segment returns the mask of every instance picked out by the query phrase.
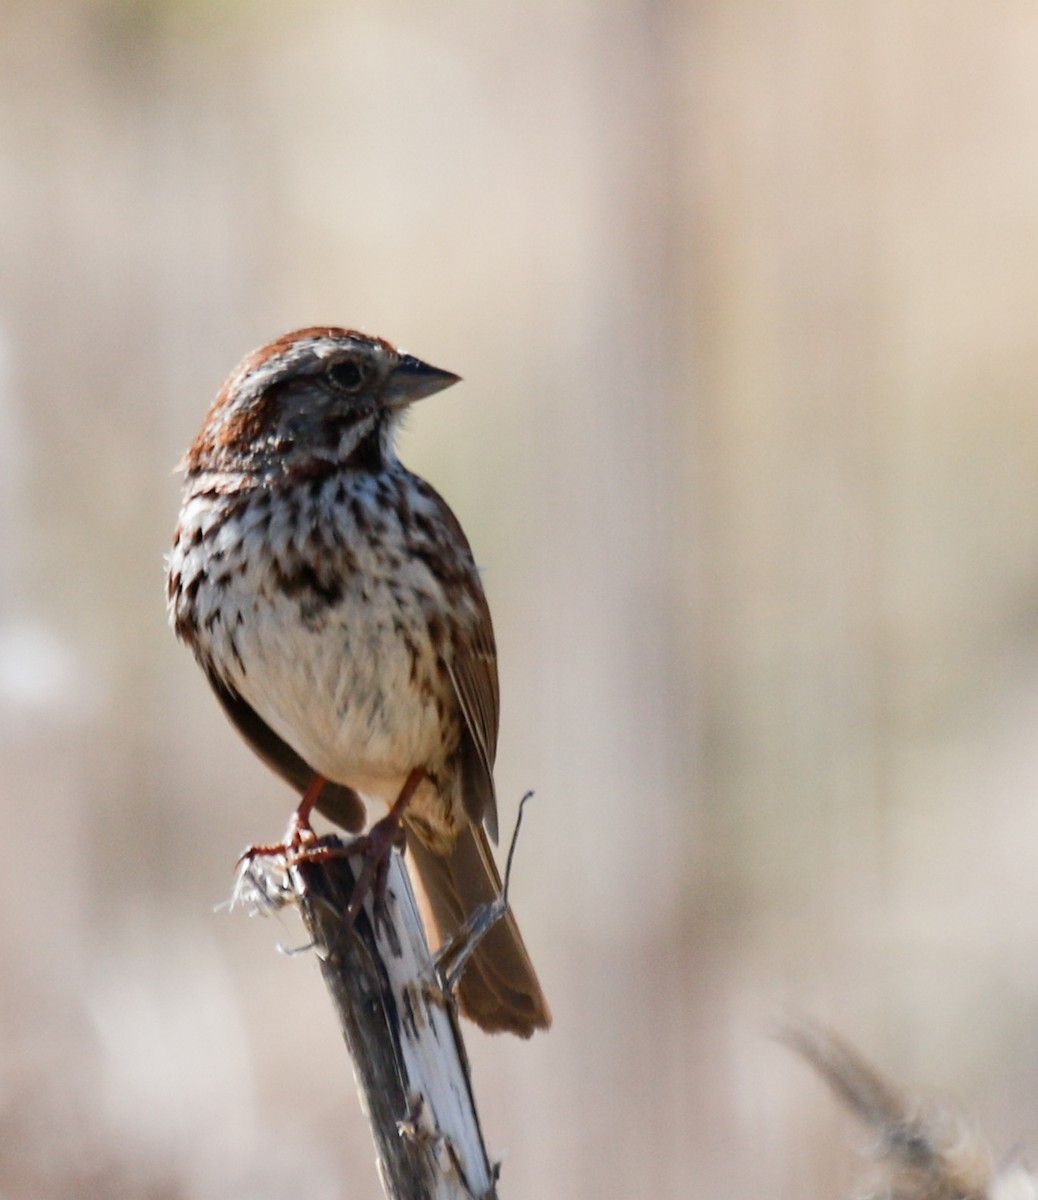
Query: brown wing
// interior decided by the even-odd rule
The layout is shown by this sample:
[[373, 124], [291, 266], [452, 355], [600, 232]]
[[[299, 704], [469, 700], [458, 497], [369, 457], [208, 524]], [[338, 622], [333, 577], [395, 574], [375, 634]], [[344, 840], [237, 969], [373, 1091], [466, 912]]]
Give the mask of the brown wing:
[[[256, 755], [301, 795], [316, 774], [301, 757], [269, 727], [248, 703], [235, 691], [227, 686], [214, 672], [206, 670], [207, 677], [226, 714]], [[363, 830], [365, 822], [364, 804], [352, 789], [328, 781], [322, 790], [317, 808], [327, 818], [348, 832], [357, 833]]]
[[[449, 605], [445, 616], [450, 632], [445, 645], [445, 662], [464, 720], [464, 727], [460, 751], [463, 780], [463, 803], [470, 820], [483, 823], [491, 839], [496, 843], [498, 830], [493, 774], [499, 723], [499, 693], [496, 648], [490, 612], [467, 540], [459, 522], [445, 501], [426, 482], [416, 480], [427, 496], [436, 503], [441, 517], [456, 542], [465, 552], [461, 568], [440, 581], [449, 589], [459, 593], [459, 599], [469, 599], [470, 604]], [[474, 621], [459, 622], [458, 614], [474, 607], [476, 615]]]
[[499, 696], [496, 653], [488, 605], [480, 590], [480, 622], [473, 640], [464, 636], [454, 640], [454, 648], [445, 662], [465, 723], [461, 748], [463, 783], [463, 801], [468, 817], [478, 823], [481, 819], [495, 844], [498, 834], [496, 802], [493, 780], [493, 766], [496, 754], [499, 713]]

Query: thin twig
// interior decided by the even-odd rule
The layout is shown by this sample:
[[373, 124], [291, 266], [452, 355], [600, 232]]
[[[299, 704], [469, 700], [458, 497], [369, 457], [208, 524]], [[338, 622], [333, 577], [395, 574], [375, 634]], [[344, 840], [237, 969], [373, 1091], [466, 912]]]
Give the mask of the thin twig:
[[501, 894], [492, 902], [482, 905], [473, 911], [456, 933], [440, 946], [435, 958], [435, 966], [445, 989], [452, 992], [470, 958], [493, 927], [504, 915], [508, 907], [510, 882], [514, 856], [522, 823], [525, 805], [535, 794], [529, 790], [521, 799], [508, 851]]

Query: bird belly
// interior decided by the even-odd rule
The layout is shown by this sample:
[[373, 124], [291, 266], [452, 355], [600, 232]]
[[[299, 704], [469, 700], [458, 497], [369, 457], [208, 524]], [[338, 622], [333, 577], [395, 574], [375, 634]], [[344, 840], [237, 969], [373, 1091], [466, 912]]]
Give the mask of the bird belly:
[[366, 798], [390, 805], [413, 767], [437, 770], [446, 758], [445, 734], [456, 746], [458, 731], [446, 700], [445, 680], [430, 650], [422, 651], [419, 632], [405, 640], [398, 628], [407, 617], [386, 587], [371, 588], [366, 600], [347, 592], [339, 602], [303, 621], [300, 598], [272, 590], [251, 588], [246, 574], [240, 587], [228, 584], [220, 598], [220, 612], [227, 614], [212, 624], [208, 654], [226, 680], [282, 739], [292, 746], [312, 768], [329, 779], [353, 788]]
[[301, 625], [297, 616], [280, 610], [292, 606], [292, 601], [274, 601], [265, 613], [262, 608], [253, 627], [238, 640], [244, 669], [234, 683], [251, 705], [317, 772], [366, 794], [376, 794], [391, 802], [412, 767], [437, 764], [442, 758], [440, 721], [432, 688], [417, 686], [419, 677], [428, 677], [432, 663], [416, 664], [404, 643], [393, 632], [391, 621], [372, 606], [330, 611], [319, 630]]

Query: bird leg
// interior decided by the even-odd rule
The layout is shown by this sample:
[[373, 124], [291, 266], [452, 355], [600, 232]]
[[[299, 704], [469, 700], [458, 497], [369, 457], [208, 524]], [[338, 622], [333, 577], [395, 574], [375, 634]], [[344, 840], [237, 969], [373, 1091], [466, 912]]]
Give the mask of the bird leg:
[[316, 841], [316, 835], [311, 824], [311, 815], [319, 799], [326, 782], [323, 776], [314, 773], [290, 819], [284, 838], [281, 843], [250, 845], [240, 855], [236, 865], [238, 867], [258, 857], [281, 855], [287, 858], [291, 858], [300, 853], [305, 845]]
[[311, 824], [311, 817], [326, 782], [323, 776], [315, 772], [290, 820], [286, 837], [286, 845], [291, 847], [317, 839]]
[[[391, 851], [406, 845], [402, 823], [407, 807], [426, 774], [424, 768], [415, 768], [409, 774], [397, 798], [385, 816], [373, 824], [368, 833], [343, 846], [302, 846], [289, 858], [290, 866], [302, 862], [322, 862], [336, 857], [359, 855], [363, 858], [363, 865], [355, 883], [350, 904], [346, 914], [347, 926], [351, 928], [366, 898], [372, 894], [377, 905], [384, 902]], [[310, 806], [316, 802], [316, 794]]]

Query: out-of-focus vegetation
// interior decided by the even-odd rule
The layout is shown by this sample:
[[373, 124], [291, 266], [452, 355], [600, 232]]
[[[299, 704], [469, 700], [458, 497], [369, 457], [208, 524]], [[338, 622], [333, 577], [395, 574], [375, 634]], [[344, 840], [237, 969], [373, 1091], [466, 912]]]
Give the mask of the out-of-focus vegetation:
[[35, 1198], [377, 1196], [368, 1137], [312, 960], [273, 953], [299, 931], [216, 912], [241, 846], [279, 834], [292, 800], [235, 737], [163, 619], [161, 563], [178, 506], [174, 465], [224, 375], [247, 349], [290, 327], [324, 320], [368, 328], [464, 376], [465, 384], [414, 412], [401, 450], [460, 513], [483, 567], [500, 639], [503, 703], [499, 778], [504, 828], [525, 788], [536, 787], [516, 867], [514, 899], [557, 1017], [553, 1032], [528, 1044], [469, 1036], [488, 1139], [504, 1153], [502, 1193], [512, 1197], [828, 1197], [845, 1193], [852, 1169], [828, 1102], [765, 1033], [787, 1007], [815, 1014], [929, 1088], [964, 1098], [997, 1145], [1038, 1145], [1038, 335], [1038, 11], [1025, 2], [528, 3], [47, 3], [5, 2], [0, 9], [0, 779], [6, 835], [0, 918], [0, 1193]]

